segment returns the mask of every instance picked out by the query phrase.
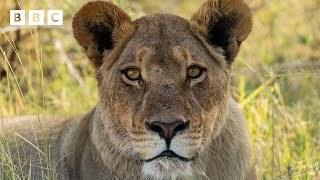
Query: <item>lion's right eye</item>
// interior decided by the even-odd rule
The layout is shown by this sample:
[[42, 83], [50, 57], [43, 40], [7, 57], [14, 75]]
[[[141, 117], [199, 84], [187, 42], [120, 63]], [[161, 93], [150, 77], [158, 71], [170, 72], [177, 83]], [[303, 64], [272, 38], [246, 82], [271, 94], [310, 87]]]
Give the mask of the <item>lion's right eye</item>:
[[203, 71], [200, 67], [196, 66], [190, 66], [187, 70], [187, 74], [189, 78], [195, 79], [200, 77], [202, 75]]
[[128, 68], [130, 69], [126, 69], [123, 73], [125, 74], [126, 78], [132, 81], [135, 81], [140, 79], [141, 75], [140, 70], [137, 68]]

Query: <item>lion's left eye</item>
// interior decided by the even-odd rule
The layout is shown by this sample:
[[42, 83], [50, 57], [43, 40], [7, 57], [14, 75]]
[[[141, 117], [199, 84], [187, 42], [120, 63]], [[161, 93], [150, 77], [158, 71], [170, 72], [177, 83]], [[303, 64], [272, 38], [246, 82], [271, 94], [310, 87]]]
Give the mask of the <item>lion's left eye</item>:
[[187, 69], [187, 73], [188, 77], [194, 79], [198, 78], [202, 75], [203, 71], [204, 70], [197, 66], [191, 66]]
[[139, 80], [141, 76], [140, 70], [136, 68], [130, 68], [128, 69], [123, 72], [128, 79], [132, 81]]

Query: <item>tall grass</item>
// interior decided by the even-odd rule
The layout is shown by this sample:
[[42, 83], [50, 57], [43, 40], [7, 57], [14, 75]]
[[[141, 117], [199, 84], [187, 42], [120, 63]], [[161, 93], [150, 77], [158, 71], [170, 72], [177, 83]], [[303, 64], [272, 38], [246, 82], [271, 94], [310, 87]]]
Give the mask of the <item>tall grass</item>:
[[[248, 120], [248, 124], [257, 172], [262, 179], [318, 179], [320, 174], [320, 147], [319, 141], [320, 113], [317, 108], [320, 106], [320, 84], [311, 83], [318, 81], [320, 77], [320, 73], [316, 74], [306, 78], [304, 73], [302, 78], [294, 74], [295, 81], [290, 81], [291, 75], [287, 78], [279, 77], [273, 77], [265, 79], [263, 84], [256, 88], [251, 89], [248, 85], [253, 82], [242, 76], [238, 78], [239, 87], [234, 87], [234, 95], [238, 100], [244, 113]], [[296, 88], [293, 86], [298, 86], [297, 92], [288, 94], [288, 89]], [[304, 91], [302, 96], [298, 95], [299, 91]]]
[[[295, 61], [308, 62], [320, 59], [320, 22], [319, 18], [313, 18], [320, 16], [320, 0], [298, 1], [294, 0], [274, 1], [250, 0], [250, 6], [255, 7], [253, 31], [248, 40], [244, 43], [234, 66], [235, 72], [233, 76], [232, 87], [233, 96], [238, 101], [243, 112], [247, 119], [253, 153], [253, 158], [259, 179], [320, 179], [320, 70], [303, 70], [296, 69], [290, 70], [274, 71], [270, 68], [263, 72], [253, 71], [253, 67], [258, 65], [269, 66], [279, 63]], [[98, 99], [94, 71], [81, 49], [72, 37], [71, 22], [72, 15], [85, 1], [60, 0], [56, 1], [40, 0], [36, 3], [29, 1], [20, 2], [22, 9], [64, 9], [64, 27], [51, 29], [46, 27], [21, 30], [22, 39], [18, 42], [16, 38], [16, 30], [5, 32], [8, 22], [8, 14], [4, 14], [0, 20], [0, 25], [2, 32], [0, 36], [0, 69], [5, 69], [7, 73], [0, 80], [0, 113], [1, 117], [35, 114], [56, 115], [71, 115], [84, 113], [93, 108]], [[142, 0], [134, 1], [116, 0], [117, 4], [127, 10], [133, 18], [152, 12], [172, 12], [188, 18], [204, 1], [193, 1], [189, 0], [173, 1], [165, 0], [160, 3]], [[0, 179], [32, 179], [31, 174], [22, 173], [23, 166], [31, 160], [19, 162], [17, 166], [12, 163], [13, 159], [7, 138], [1, 135], [0, 168]], [[45, 145], [40, 148], [33, 142], [43, 160], [44, 178], [49, 179], [56, 179], [55, 165], [51, 163], [47, 142], [40, 142]], [[7, 12], [15, 6], [16, 1], [0, 1], [0, 12]], [[73, 67], [79, 73], [80, 81], [71, 74], [66, 62], [72, 62]], [[14, 63], [10, 62], [10, 53], [15, 52]], [[17, 135], [18, 141], [28, 142]], [[246, 67], [245, 71], [236, 71]], [[45, 137], [45, 132], [41, 136]]]
[[[39, 119], [32, 127], [31, 136], [24, 136], [25, 132], [15, 130], [15, 126], [12, 130], [7, 129], [1, 132], [0, 140], [1, 144], [0, 157], [0, 175], [1, 179], [47, 179], [49, 180], [58, 178], [57, 164], [52, 161], [50, 152], [50, 148], [51, 144], [47, 140], [46, 130], [42, 124], [39, 116], [35, 118]], [[34, 120], [34, 118], [29, 117], [30, 120]], [[8, 118], [5, 120], [9, 121], [12, 119]], [[8, 131], [11, 134], [7, 134]]]

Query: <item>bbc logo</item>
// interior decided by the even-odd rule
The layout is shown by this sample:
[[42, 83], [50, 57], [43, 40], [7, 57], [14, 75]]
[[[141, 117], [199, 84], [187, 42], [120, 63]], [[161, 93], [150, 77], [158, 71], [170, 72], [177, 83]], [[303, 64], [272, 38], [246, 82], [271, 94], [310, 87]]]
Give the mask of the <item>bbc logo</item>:
[[[28, 25], [45, 25], [45, 11], [43, 10], [29, 10], [28, 13], [28, 22], [27, 24], [26, 17], [26, 11], [24, 10], [10, 10], [10, 25], [15, 25], [19, 26]], [[46, 26], [47, 25], [63, 25], [63, 11], [61, 10], [47, 10]]]

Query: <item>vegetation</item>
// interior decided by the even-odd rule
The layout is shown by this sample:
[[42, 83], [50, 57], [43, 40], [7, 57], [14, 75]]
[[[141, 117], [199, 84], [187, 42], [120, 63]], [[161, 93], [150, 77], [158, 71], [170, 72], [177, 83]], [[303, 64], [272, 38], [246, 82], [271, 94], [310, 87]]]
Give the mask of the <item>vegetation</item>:
[[[254, 18], [254, 25], [252, 33], [247, 41], [243, 43], [242, 48], [234, 66], [234, 72], [232, 86], [233, 95], [239, 103], [247, 119], [257, 173], [260, 179], [320, 179], [320, 47], [320, 10], [320, 0], [306, 0], [302, 1], [292, 0], [247, 0], [253, 10]], [[26, 10], [31, 9], [64, 9], [64, 27], [33, 27], [22, 29], [16, 29], [8, 26], [9, 22], [9, 10], [19, 8], [19, 3], [15, 0], [0, 1], [0, 10], [1, 14], [0, 25], [1, 29], [0, 36], [0, 113], [1, 117], [34, 114], [59, 115], [71, 115], [84, 113], [91, 109], [97, 101], [97, 88], [94, 71], [82, 50], [73, 39], [71, 27], [72, 14], [87, 1], [59, 0], [54, 1], [44, 0], [33, 1], [29, 0], [20, 1], [21, 8]], [[149, 13], [166, 12], [177, 14], [189, 18], [192, 14], [204, 1], [182, 0], [173, 1], [167, 0], [158, 1], [136, 0], [115, 0], [114, 2], [129, 12], [133, 19]], [[15, 179], [16, 167], [12, 166], [6, 139], [2, 136], [0, 150], [0, 176]]]

